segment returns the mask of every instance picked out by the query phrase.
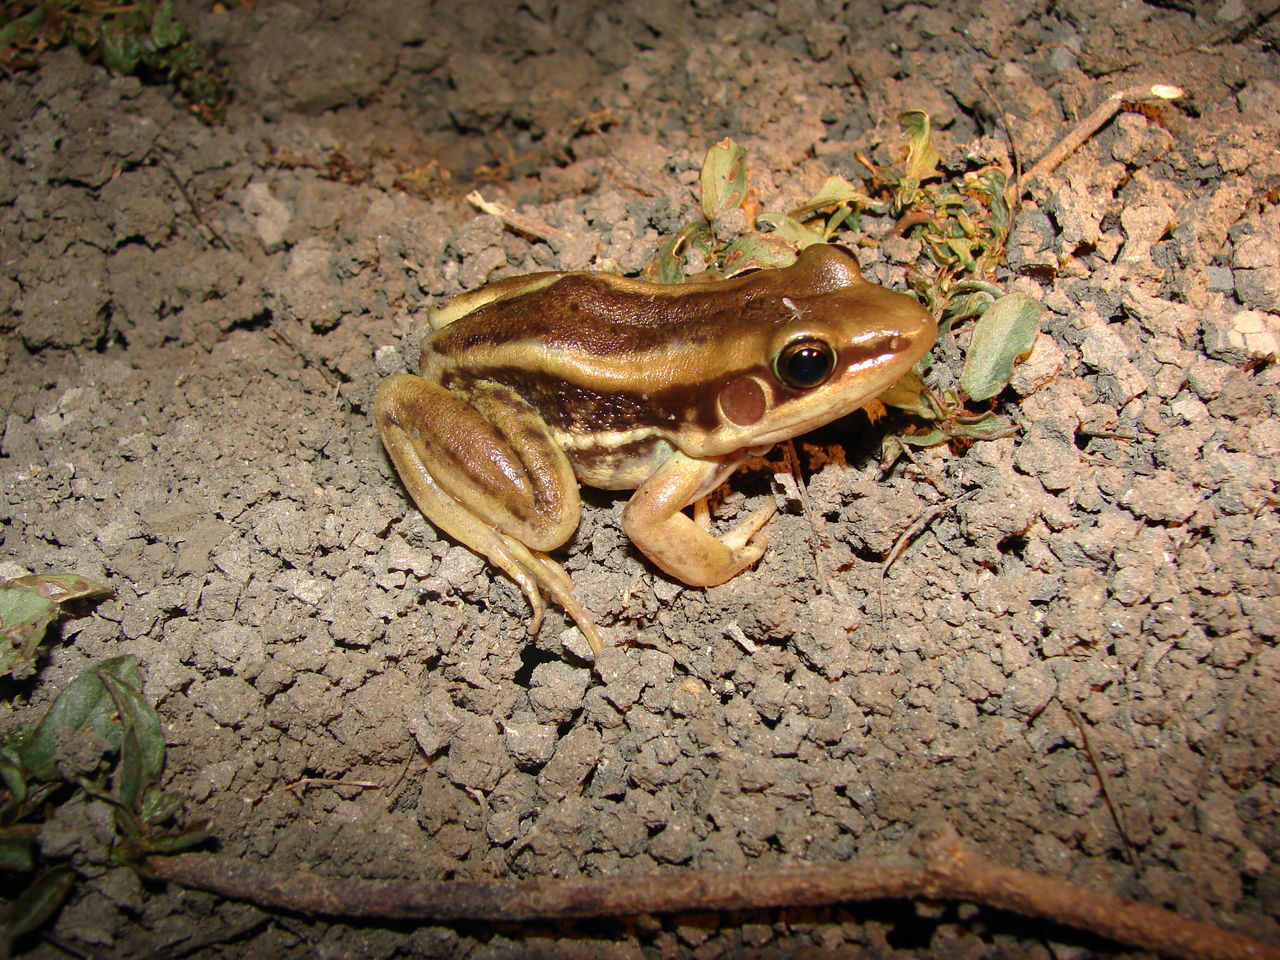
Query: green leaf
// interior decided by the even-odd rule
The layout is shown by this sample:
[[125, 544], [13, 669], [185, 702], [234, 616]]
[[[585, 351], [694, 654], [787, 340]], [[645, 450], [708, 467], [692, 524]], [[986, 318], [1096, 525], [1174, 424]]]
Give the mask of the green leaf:
[[147, 833], [137, 838], [138, 854], [143, 856], [154, 854], [172, 854], [191, 848], [207, 840], [210, 835], [208, 831], [209, 821], [202, 821], [198, 823], [180, 830]]
[[939, 169], [941, 157], [931, 138], [931, 119], [928, 113], [918, 110], [910, 110], [901, 114], [899, 119], [906, 129], [908, 141], [905, 169], [905, 177], [918, 183], [941, 176]]
[[23, 828], [0, 829], [0, 870], [19, 873], [26, 873], [34, 869], [34, 840], [29, 829]]
[[973, 250], [981, 245], [982, 241], [976, 238], [947, 238], [944, 242], [945, 246], [952, 252], [966, 270], [971, 269], [974, 263]]
[[747, 186], [746, 151], [731, 138], [726, 138], [707, 151], [701, 171], [701, 206], [704, 217], [708, 223], [713, 223], [725, 211], [739, 207], [745, 198]]
[[0, 643], [0, 676], [9, 673], [23, 674], [31, 668], [25, 666], [31, 661], [51, 622], [65, 612], [64, 606], [72, 601], [109, 595], [111, 591], [100, 584], [77, 575], [34, 575], [19, 578], [0, 584], [0, 635], [8, 644]]
[[[834, 236], [836, 231], [842, 224], [855, 218], [856, 212], [853, 207], [843, 206], [833, 211], [823, 230], [824, 239], [828, 239]], [[851, 224], [850, 229], [858, 229], [857, 225]]]
[[101, 23], [100, 42], [103, 62], [111, 72], [121, 75], [131, 74], [142, 57], [144, 50], [131, 17], [114, 17]]
[[802, 205], [789, 212], [789, 217], [802, 222], [815, 212], [832, 206], [854, 204], [860, 206], [869, 206], [874, 202], [866, 194], [859, 190], [849, 180], [837, 175], [831, 175], [817, 193]]
[[979, 440], [994, 440], [1013, 435], [1018, 429], [1017, 425], [1011, 420], [999, 415], [991, 414], [971, 423], [959, 423], [952, 426], [951, 432], [952, 436], [959, 436]]
[[997, 284], [977, 279], [967, 279], [956, 282], [953, 287], [954, 293], [982, 293], [987, 295], [988, 303], [1000, 297], [1003, 293], [1001, 287]]
[[140, 810], [141, 818], [146, 824], [154, 826], [163, 823], [175, 815], [181, 809], [182, 800], [179, 796], [163, 792], [158, 788], [152, 785], [144, 794]]
[[124, 729], [115, 779], [115, 793], [120, 802], [136, 812], [140, 806], [140, 799], [143, 789], [158, 780], [163, 769], [165, 750], [160, 719], [152, 706], [132, 687], [110, 673], [102, 673], [101, 679], [106, 685], [115, 703]]
[[54, 702], [31, 734], [22, 743], [19, 753], [22, 764], [36, 779], [51, 780], [58, 776], [56, 753], [59, 738], [80, 731], [94, 730], [112, 749], [119, 749], [123, 734], [122, 725], [113, 716], [117, 707], [101, 677], [102, 673], [110, 673], [136, 688], [139, 684], [138, 660], [130, 654], [99, 663], [72, 681]]
[[899, 435], [895, 438], [902, 444], [917, 447], [931, 447], [945, 442], [950, 439], [951, 434], [940, 428], [932, 428], [923, 432], [909, 435]]
[[981, 316], [992, 304], [993, 298], [983, 292], [976, 292], [965, 295], [954, 296], [946, 306], [946, 319], [948, 328], [968, 318]]
[[[0, 27], [0, 48], [7, 47], [15, 43], [29, 40], [41, 27], [44, 23], [46, 18], [46, 10], [43, 4], [37, 4], [34, 8], [21, 16]], [[6, 15], [10, 10], [5, 9]]]
[[710, 231], [705, 223], [690, 223], [665, 241], [654, 258], [646, 267], [643, 273], [645, 278], [660, 283], [674, 284], [679, 283], [684, 279], [684, 266], [683, 251], [701, 237], [710, 236]]
[[800, 250], [812, 244], [824, 242], [825, 238], [821, 232], [805, 225], [789, 215], [765, 212], [759, 215], [757, 219], [762, 223], [769, 224], [772, 228], [772, 235], [785, 242], [796, 245]]
[[990, 224], [998, 230], [1006, 232], [1011, 224], [1011, 212], [1006, 198], [1007, 178], [1005, 172], [1000, 167], [992, 166], [966, 174], [963, 180], [964, 187], [968, 190], [978, 193], [986, 199], [986, 205], [990, 212]]
[[154, 18], [151, 25], [151, 38], [155, 46], [160, 49], [178, 45], [186, 38], [187, 30], [185, 23], [174, 15], [172, 0], [163, 0], [155, 9]]
[[904, 453], [907, 446], [924, 448], [938, 445], [946, 442], [951, 438], [942, 428], [932, 428], [921, 433], [888, 435], [882, 440], [880, 452], [880, 467], [886, 470], [894, 464]]
[[927, 390], [921, 378], [914, 371], [910, 371], [887, 390], [880, 394], [876, 399], [885, 404], [905, 411], [922, 419], [935, 420], [939, 418], [939, 414], [927, 398]]
[[7, 814], [25, 801], [28, 791], [28, 787], [24, 772], [14, 757], [10, 756], [6, 750], [6, 755], [0, 756], [0, 775], [10, 796], [0, 806], [0, 813]]
[[980, 401], [995, 396], [1008, 384], [1015, 363], [1030, 352], [1038, 332], [1039, 304], [1024, 294], [1011, 293], [995, 301], [975, 324], [960, 381], [961, 388], [970, 399]]
[[55, 914], [65, 900], [70, 891], [76, 876], [69, 866], [60, 865], [45, 872], [35, 879], [11, 904], [5, 926], [5, 939], [8, 946], [24, 934], [39, 928]]
[[892, 435], [887, 435], [881, 441], [879, 461], [882, 469], [887, 471], [904, 454], [904, 446], [899, 437]]

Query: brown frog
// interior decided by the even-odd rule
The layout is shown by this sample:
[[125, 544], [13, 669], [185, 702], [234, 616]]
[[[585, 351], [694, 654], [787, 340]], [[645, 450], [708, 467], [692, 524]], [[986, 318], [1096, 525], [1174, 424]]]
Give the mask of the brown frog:
[[502, 280], [456, 298], [429, 318], [434, 329], [422, 343], [420, 374], [392, 376], [378, 389], [374, 412], [382, 439], [415, 503], [432, 523], [503, 570], [518, 583], [532, 605], [531, 633], [541, 625], [544, 592], [570, 614], [596, 653], [604, 644], [592, 620], [575, 597], [569, 575], [547, 552], [564, 544], [577, 528], [581, 512], [579, 483], [605, 489], [635, 489], [623, 512], [623, 527], [632, 541], [663, 571], [690, 585], [724, 583], [758, 560], [767, 546], [762, 529], [775, 508], [767, 504], [720, 537], [682, 511], [716, 489], [746, 458], [852, 412], [891, 386], [930, 349], [937, 326], [919, 302], [863, 279], [854, 256], [836, 246], [815, 243], [802, 251], [794, 264], [722, 280], [663, 285], [595, 272], [542, 273]]

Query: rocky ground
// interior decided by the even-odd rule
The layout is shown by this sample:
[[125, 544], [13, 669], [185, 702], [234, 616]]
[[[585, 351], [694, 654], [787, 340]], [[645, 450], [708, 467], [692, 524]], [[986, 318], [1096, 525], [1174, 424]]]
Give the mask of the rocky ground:
[[[70, 570], [110, 583], [116, 597], [64, 626], [35, 679], [6, 690], [4, 729], [32, 720], [73, 676], [106, 656], [136, 654], [170, 742], [167, 782], [229, 855], [335, 879], [539, 878], [761, 869], [900, 852], [920, 824], [944, 819], [991, 858], [1280, 942], [1278, 853], [1280, 396], [1274, 360], [1280, 335], [1280, 70], [1275, 13], [1234, 0], [1217, 5], [761, 2], [420, 4], [301, 2], [180, 10], [229, 75], [234, 97], [224, 123], [202, 126], [167, 88], [110, 76], [65, 49], [0, 82], [1, 575]], [[424, 523], [397, 483], [370, 417], [380, 379], [413, 367], [427, 307], [487, 280], [542, 269], [641, 268], [664, 236], [695, 216], [697, 172], [706, 148], [728, 134], [746, 145], [766, 209], [787, 209], [833, 174], [864, 176], [855, 151], [887, 163], [899, 155], [901, 110], [927, 109], [947, 159], [1033, 162], [1114, 90], [1152, 81], [1182, 84], [1188, 96], [1158, 109], [1124, 110], [1024, 198], [1003, 282], [1042, 303], [1041, 377], [1002, 397], [1019, 433], [964, 449], [934, 448], [884, 474], [875, 460], [882, 429], [859, 414], [798, 442], [812, 508], [775, 517], [770, 551], [755, 569], [716, 589], [688, 589], [652, 569], [620, 532], [624, 496], [587, 490], [583, 528], [561, 555], [612, 645], [592, 672], [559, 610], [532, 640], [519, 590]], [[140, 880], [104, 862], [102, 810], [79, 804], [59, 811], [45, 852], [72, 859], [85, 878], [45, 937], [24, 939], [24, 955], [247, 957], [770, 956], [846, 950], [870, 956], [1080, 958], [1124, 953], [1095, 938], [986, 910], [887, 905], [521, 927], [348, 924], [307, 920]], [[872, 217], [847, 237], [874, 279], [900, 287], [920, 244], [884, 238], [892, 223]], [[534, 242], [463, 201], [473, 188], [564, 233]], [[727, 522], [769, 498], [770, 468], [737, 474], [716, 515]], [[940, 343], [938, 377], [954, 377], [958, 345]], [[909, 546], [886, 571], [884, 561], [908, 529]]]

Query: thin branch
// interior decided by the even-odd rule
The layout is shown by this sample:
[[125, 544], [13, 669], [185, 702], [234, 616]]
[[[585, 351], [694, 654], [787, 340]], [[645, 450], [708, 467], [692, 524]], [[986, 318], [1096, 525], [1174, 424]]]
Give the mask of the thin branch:
[[1234, 687], [1221, 712], [1217, 730], [1211, 739], [1208, 747], [1204, 752], [1204, 759], [1194, 782], [1192, 793], [1192, 803], [1198, 803], [1201, 799], [1205, 784], [1216, 762], [1232, 721], [1238, 717], [1240, 704], [1252, 678], [1257, 652], [1256, 648], [1250, 653], [1249, 657], [1235, 679]]
[[922, 532], [933, 520], [942, 515], [959, 503], [976, 495], [976, 490], [957, 498], [952, 498], [935, 505], [916, 518], [896, 540], [885, 560], [881, 565], [877, 591], [878, 595], [881, 621], [887, 617], [884, 599], [884, 587], [889, 569], [901, 555], [912, 540]]
[[804, 478], [800, 461], [794, 440], [789, 439], [780, 444], [784, 457], [786, 469], [805, 518], [810, 528], [812, 552], [819, 589], [821, 593], [828, 596], [832, 594], [831, 581], [824, 561], [826, 536], [821, 523], [821, 519], [813, 508]]
[[736, 911], [824, 905], [891, 898], [968, 901], [1085, 930], [1115, 941], [1183, 960], [1280, 960], [1280, 950], [1240, 934], [1163, 910], [993, 862], [966, 850], [953, 828], [945, 827], [919, 830], [909, 858], [894, 862], [870, 859], [775, 871], [684, 871], [659, 875], [517, 881], [400, 883], [313, 875], [304, 869], [273, 870], [230, 857], [200, 853], [148, 858], [143, 871], [147, 876], [276, 909], [334, 917], [443, 921], [476, 920], [505, 922], [709, 911]]
[[1110, 781], [1094, 750], [1083, 718], [1074, 706], [1064, 702], [1063, 706], [1080, 733], [1086, 755], [1098, 778], [1104, 800], [1119, 834], [1129, 863], [1137, 873], [1139, 869], [1139, 863], [1134, 846], [1131, 842], [1120, 809], [1113, 796], [1110, 786]]
[[1127, 88], [1112, 94], [1097, 108], [1085, 118], [1053, 148], [1034, 164], [1019, 184], [1018, 195], [1022, 195], [1033, 181], [1051, 173], [1118, 112], [1124, 102], [1140, 101], [1154, 99], [1173, 100], [1184, 96], [1182, 88], [1165, 84], [1154, 84]]
[[163, 153], [158, 153], [159, 161], [168, 173], [190, 209], [193, 216], [197, 223], [206, 230], [212, 239], [207, 241], [211, 247], [221, 247], [226, 250], [231, 250], [229, 243], [219, 234], [217, 230], [204, 219], [200, 208], [196, 203], [184, 182], [181, 179], [168, 159]]
[[338, 778], [324, 778], [310, 777], [300, 779], [288, 785], [287, 789], [297, 797], [311, 788], [320, 787], [353, 787], [361, 789], [381, 789], [385, 786], [380, 782], [368, 781], [347, 780]]
[[571, 239], [571, 234], [553, 227], [542, 221], [511, 209], [502, 204], [486, 200], [477, 189], [466, 195], [466, 200], [481, 211], [497, 217], [510, 229], [531, 238], [564, 243]]

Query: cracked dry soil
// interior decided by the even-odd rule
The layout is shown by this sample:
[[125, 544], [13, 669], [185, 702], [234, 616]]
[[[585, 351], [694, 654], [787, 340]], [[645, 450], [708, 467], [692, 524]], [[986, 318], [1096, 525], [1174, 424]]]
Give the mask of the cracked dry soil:
[[[117, 597], [62, 628], [33, 683], [14, 689], [2, 708], [5, 730], [32, 719], [87, 664], [135, 653], [171, 744], [166, 786], [207, 819], [222, 853], [340, 879], [532, 878], [776, 867], [898, 851], [919, 822], [941, 818], [1000, 861], [1156, 904], [1277, 943], [1280, 714], [1277, 340], [1280, 336], [1280, 73], [1275, 12], [1237, 0], [1220, 4], [737, 2], [450, 4], [297, 0], [218, 12], [188, 3], [181, 13], [230, 74], [235, 97], [224, 124], [203, 127], [163, 88], [111, 76], [63, 50], [0, 82], [0, 352], [1, 575], [69, 570], [110, 583]], [[1041, 302], [1043, 337], [1001, 406], [1022, 428], [1009, 439], [926, 451], [884, 476], [875, 463], [880, 431], [860, 413], [798, 442], [812, 509], [780, 514], [759, 567], [716, 589], [685, 589], [646, 565], [618, 528], [624, 497], [587, 490], [583, 528], [561, 556], [612, 643], [595, 674], [563, 644], [577, 634], [556, 609], [534, 639], [519, 591], [421, 520], [393, 476], [368, 412], [379, 379], [412, 368], [427, 306], [491, 279], [540, 269], [641, 268], [660, 238], [691, 218], [703, 151], [726, 134], [744, 143], [766, 209], [788, 209], [831, 174], [862, 175], [855, 152], [892, 162], [903, 108], [929, 110], [947, 159], [1010, 161], [1008, 131], [1025, 167], [1114, 90], [1140, 82], [1178, 82], [1188, 97], [1156, 110], [1124, 110], [1027, 196], [1015, 226], [1005, 284]], [[49, 931], [20, 943], [23, 956], [353, 957], [700, 957], [823, 955], [1075, 958], [1126, 954], [1089, 936], [955, 905], [917, 911], [900, 904], [516, 927], [347, 924], [308, 920], [148, 883], [106, 863], [100, 808], [63, 808], [44, 844], [86, 878]], [[873, 279], [898, 287], [922, 251], [872, 215], [849, 236]], [[567, 233], [553, 244], [517, 235], [460, 200], [472, 186]], [[768, 466], [734, 476], [717, 515], [727, 523], [770, 497]], [[922, 528], [883, 578], [883, 560], [916, 519], [961, 496]], [[939, 344], [938, 382], [954, 381], [960, 347]]]

